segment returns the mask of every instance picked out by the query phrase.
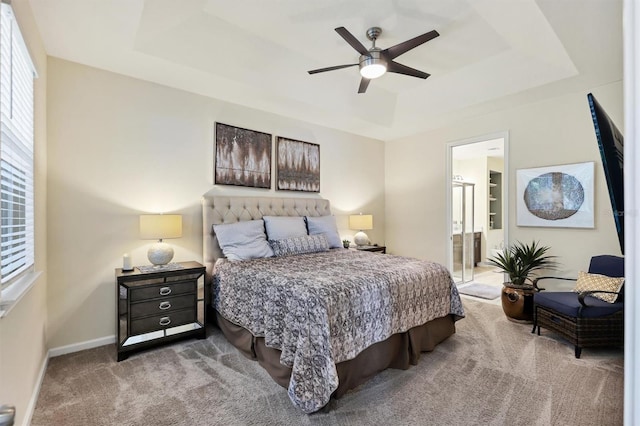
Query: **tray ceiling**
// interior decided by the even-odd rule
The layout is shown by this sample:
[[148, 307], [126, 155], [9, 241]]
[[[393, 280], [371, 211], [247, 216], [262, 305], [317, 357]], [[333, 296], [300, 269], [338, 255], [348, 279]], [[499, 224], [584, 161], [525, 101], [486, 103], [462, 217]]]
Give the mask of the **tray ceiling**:
[[[321, 2], [244, 0], [234, 2], [218, 0], [29, 0], [49, 55], [227, 101], [379, 139], [391, 140], [444, 125], [449, 121], [590, 88], [622, 79], [622, 31], [621, 2], [616, 0], [482, 0], [476, 1], [454, 0], [325, 0]], [[378, 25], [384, 30], [376, 44], [383, 49], [436, 28], [441, 36], [397, 58], [398, 62], [432, 74], [425, 80], [390, 73], [372, 81], [366, 94], [357, 93], [360, 78], [356, 67], [309, 76], [309, 69], [356, 62], [359, 56], [333, 29], [344, 26], [367, 47], [366, 28]]]

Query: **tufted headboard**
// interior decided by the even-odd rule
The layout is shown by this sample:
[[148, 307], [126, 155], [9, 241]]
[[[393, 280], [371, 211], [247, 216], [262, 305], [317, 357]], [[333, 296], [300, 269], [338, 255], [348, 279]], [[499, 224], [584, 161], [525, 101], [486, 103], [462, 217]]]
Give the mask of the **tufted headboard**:
[[318, 198], [292, 198], [225, 196], [218, 195], [212, 190], [203, 195], [202, 200], [203, 228], [203, 259], [207, 274], [207, 282], [209, 282], [215, 261], [223, 255], [213, 229], [214, 224], [232, 223], [243, 221], [259, 219], [265, 216], [325, 216], [331, 214], [329, 200]]

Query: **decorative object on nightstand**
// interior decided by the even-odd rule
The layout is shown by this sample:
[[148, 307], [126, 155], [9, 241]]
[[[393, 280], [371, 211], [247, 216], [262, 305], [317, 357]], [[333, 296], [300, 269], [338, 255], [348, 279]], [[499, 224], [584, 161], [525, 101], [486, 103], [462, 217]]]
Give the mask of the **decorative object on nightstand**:
[[163, 242], [163, 239], [178, 238], [182, 237], [182, 216], [174, 214], [167, 215], [161, 214], [152, 214], [148, 215], [140, 215], [140, 239], [153, 239], [158, 241], [149, 248], [147, 255], [150, 262], [154, 265], [158, 266], [168, 264], [174, 256], [173, 248], [168, 244]]
[[348, 249], [350, 245], [350, 241], [346, 239], [342, 240], [343, 247], [347, 249]]
[[363, 215], [362, 213], [358, 215], [349, 215], [349, 228], [353, 230], [358, 230], [354, 237], [354, 241], [357, 246], [361, 246], [368, 245], [370, 241], [367, 235], [363, 230], [369, 230], [373, 229], [373, 215]]
[[150, 272], [142, 272], [138, 267], [128, 273], [120, 268], [115, 270], [116, 284], [117, 314], [116, 318], [117, 338], [116, 345], [118, 361], [126, 359], [130, 352], [183, 337], [191, 337], [206, 338], [206, 316], [204, 276], [205, 270], [204, 266], [197, 262], [179, 262], [180, 269], [168, 270], [154, 270]]
[[132, 271], [133, 269], [132, 260], [128, 253], [125, 253], [123, 256], [123, 265], [122, 270], [125, 271]]

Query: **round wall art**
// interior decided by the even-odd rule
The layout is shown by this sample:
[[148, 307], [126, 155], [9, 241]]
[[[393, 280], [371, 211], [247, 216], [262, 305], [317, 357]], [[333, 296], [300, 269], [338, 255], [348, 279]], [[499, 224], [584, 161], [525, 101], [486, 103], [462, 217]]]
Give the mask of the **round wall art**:
[[565, 219], [575, 214], [580, 208], [584, 202], [585, 196], [585, 192], [583, 186], [577, 178], [571, 175], [560, 172], [552, 172], [540, 175], [529, 181], [524, 192], [524, 201], [527, 208], [531, 213], [537, 217], [547, 220], [554, 220]]
[[594, 228], [594, 162], [586, 162], [517, 170], [517, 183], [516, 213], [518, 226], [559, 227]]

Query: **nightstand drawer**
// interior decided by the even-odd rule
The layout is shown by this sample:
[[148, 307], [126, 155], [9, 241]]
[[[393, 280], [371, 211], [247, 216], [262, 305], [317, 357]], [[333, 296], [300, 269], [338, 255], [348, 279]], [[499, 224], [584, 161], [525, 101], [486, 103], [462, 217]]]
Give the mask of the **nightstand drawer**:
[[168, 285], [167, 284], [140, 288], [130, 288], [130, 299], [132, 302], [155, 298], [160, 297], [164, 297], [196, 292], [197, 281], [193, 281], [179, 282]]
[[131, 334], [134, 335], [160, 330], [185, 324], [195, 322], [196, 318], [196, 314], [195, 309], [186, 309], [186, 310], [170, 312], [163, 315], [158, 315], [131, 321]]
[[132, 303], [130, 312], [132, 318], [135, 318], [152, 315], [165, 315], [164, 312], [170, 312], [195, 306], [196, 300], [196, 294], [188, 294], [186, 295], [166, 298], [156, 299], [148, 302]]

